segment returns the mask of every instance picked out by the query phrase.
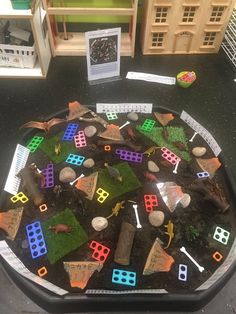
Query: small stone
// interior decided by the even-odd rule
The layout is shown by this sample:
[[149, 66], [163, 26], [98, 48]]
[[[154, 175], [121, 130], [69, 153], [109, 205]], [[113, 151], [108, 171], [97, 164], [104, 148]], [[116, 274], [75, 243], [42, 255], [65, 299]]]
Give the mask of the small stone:
[[96, 217], [92, 220], [91, 224], [93, 228], [97, 231], [100, 231], [106, 228], [107, 228], [108, 224], [108, 220], [106, 218], [102, 217]]
[[199, 157], [203, 156], [206, 152], [206, 148], [204, 147], [196, 147], [192, 149], [192, 153], [195, 157]]
[[65, 183], [70, 182], [74, 180], [75, 180], [76, 176], [76, 174], [74, 170], [70, 167], [65, 167], [60, 171], [59, 176], [59, 181]]
[[165, 216], [163, 212], [161, 211], [154, 211], [150, 213], [148, 217], [150, 224], [155, 227], [158, 227], [162, 225], [164, 221]]
[[154, 172], [155, 173], [160, 171], [159, 167], [156, 165], [156, 163], [150, 160], [149, 162], [148, 160], [148, 169], [150, 172]]
[[133, 112], [131, 112], [127, 114], [127, 118], [132, 121], [137, 121], [138, 120], [138, 116], [137, 113]]
[[23, 249], [27, 249], [29, 247], [29, 243], [27, 239], [25, 239], [21, 242], [21, 246]]
[[181, 206], [184, 208], [188, 207], [191, 201], [191, 198], [189, 194], [185, 193], [184, 194], [180, 201]]
[[86, 159], [83, 164], [84, 167], [88, 168], [92, 168], [95, 164], [94, 160], [91, 158], [87, 159]]
[[85, 134], [88, 138], [92, 137], [96, 134], [97, 130], [96, 127], [95, 127], [91, 125], [92, 126], [88, 126], [84, 128], [84, 132]]

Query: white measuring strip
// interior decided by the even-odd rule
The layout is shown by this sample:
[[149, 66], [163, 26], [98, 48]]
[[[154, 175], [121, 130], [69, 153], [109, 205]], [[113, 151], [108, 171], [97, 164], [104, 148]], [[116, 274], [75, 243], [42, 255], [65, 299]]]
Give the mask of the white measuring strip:
[[29, 271], [25, 266], [13, 252], [5, 241], [3, 240], [4, 241], [0, 241], [0, 254], [11, 267], [17, 272], [24, 277], [45, 288], [61, 296], [62, 296], [68, 293], [69, 292], [45, 280]]
[[216, 141], [210, 133], [200, 124], [187, 113], [188, 112], [182, 111], [180, 118], [185, 122], [196, 132], [200, 135], [202, 136], [202, 137], [207, 143], [211, 148], [216, 157], [217, 156], [221, 153], [222, 150]]
[[109, 112], [116, 113], [127, 113], [131, 112], [144, 113], [152, 113], [152, 107], [153, 107], [152, 103], [97, 103], [96, 106], [96, 112], [99, 113], [105, 113]]
[[117, 291], [111, 290], [105, 290], [93, 289], [89, 289], [84, 293], [89, 294], [104, 294], [115, 295], [132, 294], [167, 294], [168, 292], [164, 289], [148, 289], [130, 290]]
[[161, 76], [153, 74], [144, 73], [140, 72], [128, 72], [126, 78], [129, 79], [137, 80], [141, 80], [149, 82], [153, 82], [170, 85], [175, 85], [176, 83], [176, 79], [175, 77]]
[[18, 193], [18, 191], [20, 184], [21, 180], [20, 178], [16, 176], [19, 172], [19, 171], [25, 167], [30, 151], [29, 149], [19, 144], [17, 144], [16, 148], [8, 175], [5, 185], [4, 190], [9, 193], [14, 195]]

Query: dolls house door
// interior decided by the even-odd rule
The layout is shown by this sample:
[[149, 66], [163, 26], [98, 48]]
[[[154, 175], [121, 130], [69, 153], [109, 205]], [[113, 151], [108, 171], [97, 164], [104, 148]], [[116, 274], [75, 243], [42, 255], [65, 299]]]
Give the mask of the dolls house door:
[[191, 43], [192, 41], [193, 33], [192, 33], [188, 31], [182, 31], [177, 33], [176, 32], [173, 47], [173, 53], [186, 53], [190, 52]]

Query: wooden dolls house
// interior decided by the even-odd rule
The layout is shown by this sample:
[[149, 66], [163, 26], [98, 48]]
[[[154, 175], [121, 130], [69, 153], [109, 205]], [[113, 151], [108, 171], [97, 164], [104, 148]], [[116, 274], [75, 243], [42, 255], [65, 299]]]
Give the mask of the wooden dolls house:
[[143, 13], [141, 35], [141, 44], [143, 54], [186, 54], [217, 53], [220, 47], [227, 26], [235, 4], [235, 0], [145, 0]]

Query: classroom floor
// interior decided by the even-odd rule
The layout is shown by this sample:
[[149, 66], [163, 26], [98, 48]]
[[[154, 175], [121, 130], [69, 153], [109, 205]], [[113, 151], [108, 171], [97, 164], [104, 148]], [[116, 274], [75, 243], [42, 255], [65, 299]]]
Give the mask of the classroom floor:
[[[236, 149], [236, 81], [235, 83], [236, 73], [222, 51], [218, 55], [180, 56], [142, 56], [138, 54], [134, 59], [126, 57], [121, 59], [121, 80], [97, 85], [89, 85], [87, 81], [85, 57], [58, 57], [52, 60], [47, 80], [21, 79], [0, 79], [0, 145], [1, 149], [0, 158], [0, 188], [3, 189], [17, 141], [23, 133], [18, 129], [23, 123], [33, 120], [42, 121], [62, 110], [67, 108], [67, 102], [77, 100], [83, 104], [95, 106], [96, 102], [135, 102], [152, 103], [156, 106], [162, 106], [178, 112], [185, 110], [210, 131], [222, 148], [225, 165], [229, 172], [231, 180], [236, 192], [236, 169], [235, 165]], [[0, 267], [0, 314], [27, 313], [46, 313], [25, 296], [6, 275]], [[183, 89], [175, 85], [171, 86], [148, 82], [127, 80], [125, 76], [128, 71], [135, 71], [170, 76], [175, 76], [183, 70], [192, 70], [196, 72], [198, 78], [191, 88]], [[225, 314], [236, 313], [236, 301], [235, 296], [236, 274], [234, 274], [225, 286], [209, 304], [196, 313], [206, 313]]]

